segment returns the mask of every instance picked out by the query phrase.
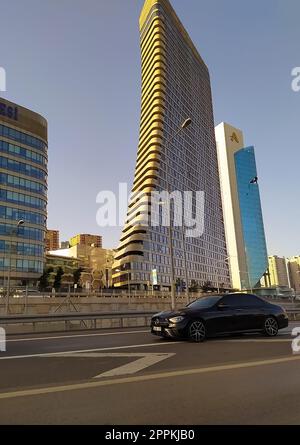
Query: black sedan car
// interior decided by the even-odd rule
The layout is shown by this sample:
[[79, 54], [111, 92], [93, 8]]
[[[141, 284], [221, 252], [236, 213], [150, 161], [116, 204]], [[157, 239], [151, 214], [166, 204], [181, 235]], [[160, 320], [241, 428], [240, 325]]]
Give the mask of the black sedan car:
[[152, 334], [163, 337], [186, 338], [196, 342], [201, 342], [207, 337], [240, 333], [261, 332], [268, 336], [273, 337], [277, 335], [279, 330], [288, 326], [288, 317], [286, 311], [280, 306], [270, 303], [255, 295], [240, 293], [233, 293], [222, 295], [205, 297], [197, 300], [191, 303], [181, 310], [169, 311], [164, 311], [153, 316], [151, 322], [151, 330]]

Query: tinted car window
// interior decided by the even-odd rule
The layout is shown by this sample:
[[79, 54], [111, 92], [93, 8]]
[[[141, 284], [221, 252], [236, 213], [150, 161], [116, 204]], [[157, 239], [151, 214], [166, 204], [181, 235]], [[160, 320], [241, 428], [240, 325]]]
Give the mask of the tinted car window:
[[259, 306], [263, 305], [263, 300], [262, 300], [255, 295], [251, 295], [252, 294], [248, 295], [241, 295], [242, 301], [243, 306], [250, 306], [254, 307], [255, 306]]
[[231, 307], [241, 307], [241, 304], [240, 295], [226, 295], [228, 296], [224, 296], [220, 302], [221, 303], [227, 305]]
[[230, 295], [223, 297], [222, 302], [223, 303], [231, 307], [248, 307], [261, 306], [264, 302], [257, 297], [258, 296], [247, 294], [236, 294], [234, 295]]
[[209, 297], [205, 297], [197, 300], [189, 304], [187, 307], [195, 309], [199, 308], [207, 308], [211, 307], [219, 301], [222, 297], [223, 296], [213, 296]]

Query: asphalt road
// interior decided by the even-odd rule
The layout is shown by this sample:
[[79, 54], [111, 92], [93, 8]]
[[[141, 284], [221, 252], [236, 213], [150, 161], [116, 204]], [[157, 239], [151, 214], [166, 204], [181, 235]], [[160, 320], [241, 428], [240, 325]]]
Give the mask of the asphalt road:
[[171, 425], [188, 424], [300, 424], [300, 354], [293, 354], [291, 346], [292, 340], [290, 330], [298, 324], [291, 323], [289, 329], [280, 332], [278, 338], [270, 339], [257, 335], [214, 339], [198, 344], [182, 341], [168, 341], [152, 336], [147, 329], [124, 329], [120, 330], [14, 336], [8, 338], [6, 352], [0, 352], [0, 424], [98, 424], [111, 425], [142, 424]]

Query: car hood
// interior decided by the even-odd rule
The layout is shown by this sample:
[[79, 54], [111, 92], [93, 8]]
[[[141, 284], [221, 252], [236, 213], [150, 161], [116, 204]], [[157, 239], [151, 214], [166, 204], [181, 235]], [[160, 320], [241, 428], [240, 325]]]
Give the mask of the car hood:
[[[187, 308], [182, 308], [177, 310], [165, 311], [160, 312], [153, 315], [153, 317], [166, 318], [188, 315], [191, 311], [192, 313], [192, 309], [185, 307]], [[202, 310], [200, 309], [196, 312], [200, 312]]]

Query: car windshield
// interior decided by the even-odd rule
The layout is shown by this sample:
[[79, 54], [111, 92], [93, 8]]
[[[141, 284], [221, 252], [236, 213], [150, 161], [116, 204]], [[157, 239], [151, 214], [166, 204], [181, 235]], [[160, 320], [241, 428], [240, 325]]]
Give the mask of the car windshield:
[[187, 306], [187, 307], [192, 308], [207, 308], [211, 307], [219, 301], [222, 297], [221, 295], [216, 295], [218, 296], [213, 296], [201, 298], [197, 300], [196, 300], [188, 305]]

